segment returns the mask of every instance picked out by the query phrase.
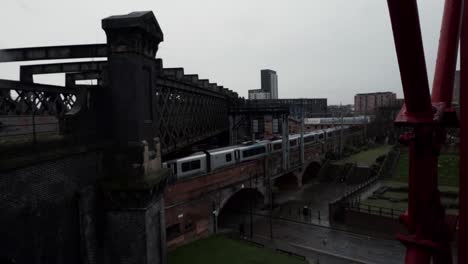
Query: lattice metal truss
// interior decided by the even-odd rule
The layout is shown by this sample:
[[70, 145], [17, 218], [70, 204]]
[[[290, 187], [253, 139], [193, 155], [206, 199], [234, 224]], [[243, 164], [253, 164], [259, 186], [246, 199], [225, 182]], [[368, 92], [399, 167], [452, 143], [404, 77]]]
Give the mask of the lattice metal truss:
[[[102, 70], [103, 62], [77, 62], [75, 63], [67, 63], [28, 65], [20, 66], [20, 82], [9, 80], [0, 80], [0, 115], [50, 115], [61, 116], [70, 111], [77, 102], [77, 95], [83, 91], [84, 86], [74, 89], [59, 86], [38, 84], [33, 82], [33, 74], [60, 73], [80, 73], [84, 71]], [[79, 58], [102, 57], [107, 57], [107, 46], [104, 44], [92, 44], [88, 45], [57, 46], [25, 48], [1, 50], [0, 55], [0, 62], [43, 60]]]
[[[216, 135], [229, 129], [228, 112], [229, 104], [238, 100], [238, 94], [207, 80], [199, 80], [197, 75], [184, 75], [183, 68], [162, 68], [162, 59], [155, 59], [156, 68], [159, 69], [154, 84], [155, 100], [153, 104], [156, 123], [154, 135], [161, 139], [161, 150], [164, 155]], [[0, 115], [47, 115], [62, 116], [74, 108], [79, 109], [81, 103], [85, 103], [82, 95], [92, 86], [80, 85], [75, 84], [77, 80], [98, 80], [97, 90], [105, 86], [103, 80], [106, 73], [107, 61], [87, 61], [85, 62], [73, 62], [31, 65], [21, 65], [20, 70], [20, 81], [0, 80]], [[106, 45], [102, 44], [84, 45], [30, 48], [3, 50], [0, 57], [0, 62], [77, 58], [86, 57], [107, 57]], [[65, 73], [66, 81], [66, 87], [38, 84], [34, 83], [33, 74]]]
[[161, 149], [164, 154], [187, 146], [196, 142], [216, 135], [223, 131], [227, 130], [229, 126], [228, 119], [228, 106], [229, 101], [227, 95], [213, 90], [207, 87], [205, 88], [189, 82], [183, 82], [166, 76], [160, 76], [156, 82], [156, 100], [155, 109], [157, 117], [157, 132], [161, 141]]
[[51, 115], [60, 116], [71, 110], [76, 101], [77, 90], [69, 89], [57, 86], [28, 83], [24, 83], [6, 80], [0, 80], [0, 115]]

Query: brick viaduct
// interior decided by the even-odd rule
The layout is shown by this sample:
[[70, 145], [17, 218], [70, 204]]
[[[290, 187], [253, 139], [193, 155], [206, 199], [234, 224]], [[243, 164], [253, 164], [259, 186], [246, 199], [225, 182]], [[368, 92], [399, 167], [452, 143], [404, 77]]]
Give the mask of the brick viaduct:
[[[246, 162], [223, 168], [210, 173], [180, 180], [168, 185], [164, 195], [166, 212], [166, 229], [168, 236], [168, 247], [175, 247], [200, 237], [216, 232], [218, 225], [217, 217], [222, 211], [226, 202], [244, 189], [252, 189], [262, 195], [265, 205], [270, 203], [269, 191], [271, 178], [271, 187], [284, 188], [298, 188], [316, 176], [324, 160], [325, 153], [338, 151], [339, 145], [338, 138], [324, 142], [305, 146], [304, 153], [304, 165], [300, 164], [300, 157], [299, 148], [291, 149], [290, 156], [289, 169], [285, 170], [282, 167], [282, 153], [274, 153], [264, 158]], [[362, 139], [362, 133], [358, 131], [353, 134], [346, 135], [343, 144], [354, 144]]]

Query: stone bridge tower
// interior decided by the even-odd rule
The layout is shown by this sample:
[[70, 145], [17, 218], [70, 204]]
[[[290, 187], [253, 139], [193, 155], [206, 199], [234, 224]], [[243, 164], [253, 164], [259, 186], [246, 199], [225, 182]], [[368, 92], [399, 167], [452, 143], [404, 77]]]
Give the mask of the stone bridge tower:
[[163, 34], [153, 13], [149, 12], [135, 12], [127, 15], [108, 17], [101, 22], [107, 36], [108, 53], [108, 84], [104, 89], [108, 121], [100, 123], [101, 129], [111, 138], [111, 146], [105, 154], [106, 178], [103, 183], [105, 214], [105, 232], [104, 239], [106, 263], [166, 263], [166, 247], [163, 193], [166, 182], [167, 171], [161, 168], [159, 140], [155, 136], [155, 118], [154, 108], [156, 76], [160, 73], [155, 57], [159, 44], [163, 39]]

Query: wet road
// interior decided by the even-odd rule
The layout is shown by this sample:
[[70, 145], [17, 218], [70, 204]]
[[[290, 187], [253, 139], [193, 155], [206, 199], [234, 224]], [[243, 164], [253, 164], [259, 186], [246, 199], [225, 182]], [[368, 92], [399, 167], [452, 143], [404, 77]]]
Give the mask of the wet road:
[[[349, 227], [341, 227], [346, 230], [330, 229], [328, 222], [328, 203], [336, 199], [355, 186], [338, 183], [320, 183], [314, 182], [303, 186], [300, 190], [277, 192], [274, 197], [275, 202], [278, 206], [273, 212], [273, 234], [274, 240], [287, 246], [298, 252], [313, 259], [318, 257], [326, 263], [334, 264], [349, 263], [404, 263], [405, 248], [399, 241], [355, 233], [347, 231]], [[254, 236], [269, 242], [270, 232], [270, 222], [268, 218], [269, 211], [256, 209], [252, 218]], [[247, 211], [243, 213], [233, 212], [229, 218], [229, 227], [235, 230], [239, 230], [239, 224], [243, 223], [246, 236], [250, 236], [250, 215]], [[305, 204], [309, 207], [312, 216], [304, 217], [302, 210]], [[317, 218], [320, 211], [321, 219]], [[280, 218], [289, 220], [280, 220]]]
[[[274, 200], [279, 207], [275, 210], [274, 215], [278, 217], [302, 221], [312, 222], [312, 223], [329, 226], [328, 221], [328, 204], [342, 195], [348, 190], [350, 190], [356, 186], [354, 185], [347, 185], [343, 183], [322, 183], [315, 182], [304, 185], [300, 190], [288, 191], [282, 191], [275, 193]], [[307, 205], [310, 210], [311, 217], [305, 219], [302, 213], [302, 208]], [[319, 214], [320, 216], [320, 222], [319, 219]]]
[[[323, 227], [280, 220], [273, 220], [273, 236], [275, 240], [286, 242], [295, 247], [305, 250], [308, 248], [329, 253], [336, 256], [341, 256], [350, 259], [354, 259], [369, 263], [383, 263], [388, 264], [404, 263], [404, 259], [405, 249], [401, 243], [397, 241], [365, 236], [344, 231], [330, 229]], [[270, 236], [269, 222], [267, 218], [256, 218], [255, 225], [255, 234], [266, 238]]]

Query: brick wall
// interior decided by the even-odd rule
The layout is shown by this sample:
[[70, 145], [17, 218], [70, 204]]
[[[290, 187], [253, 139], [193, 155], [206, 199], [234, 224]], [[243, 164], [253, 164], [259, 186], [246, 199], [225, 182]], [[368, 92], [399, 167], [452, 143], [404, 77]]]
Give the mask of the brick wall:
[[198, 238], [208, 235], [213, 226], [213, 212], [230, 192], [225, 190], [233, 189], [242, 182], [256, 176], [259, 182], [263, 180], [263, 160], [254, 160], [235, 166], [229, 167], [207, 174], [178, 181], [173, 184], [166, 187], [164, 196], [166, 209], [165, 216], [167, 230], [172, 229], [168, 233], [167, 237], [168, 245], [171, 248], [178, 246]]

